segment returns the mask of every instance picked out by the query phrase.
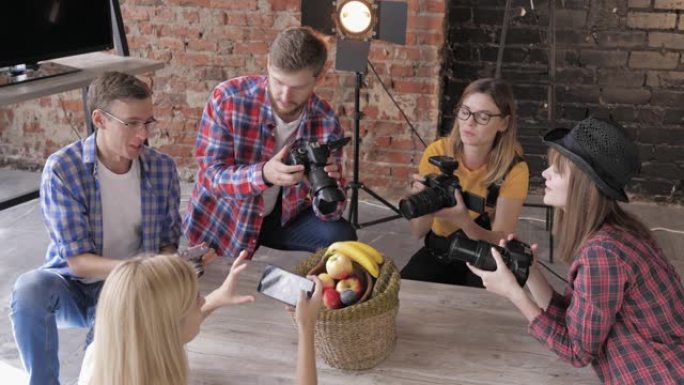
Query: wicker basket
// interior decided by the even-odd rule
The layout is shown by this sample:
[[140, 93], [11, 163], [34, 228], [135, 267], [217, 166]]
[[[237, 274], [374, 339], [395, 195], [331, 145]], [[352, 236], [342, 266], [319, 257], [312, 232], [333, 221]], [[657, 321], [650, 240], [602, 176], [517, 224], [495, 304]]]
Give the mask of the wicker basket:
[[[400, 285], [400, 273], [391, 259], [386, 258], [380, 269], [380, 273], [374, 285], [371, 297], [367, 301], [336, 310], [321, 309], [315, 331], [316, 348], [320, 355], [329, 366], [341, 369], [363, 370], [374, 367], [384, 360], [394, 348], [396, 343], [396, 317], [399, 306], [398, 292]], [[310, 257], [300, 262], [295, 269], [298, 274], [304, 275], [313, 269], [320, 261], [325, 252], [323, 248]]]

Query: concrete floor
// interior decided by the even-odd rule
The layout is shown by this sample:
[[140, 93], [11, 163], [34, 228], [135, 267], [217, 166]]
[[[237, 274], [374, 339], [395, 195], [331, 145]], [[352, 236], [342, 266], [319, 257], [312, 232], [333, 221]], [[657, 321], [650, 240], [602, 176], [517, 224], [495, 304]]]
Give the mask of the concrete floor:
[[[0, 373], [3, 385], [22, 384], [22, 366], [12, 334], [9, 318], [9, 297], [13, 283], [20, 274], [41, 265], [48, 239], [43, 223], [38, 203], [34, 200], [0, 212], [0, 269], [3, 278], [0, 282]], [[421, 242], [413, 239], [408, 234], [408, 224], [403, 220], [395, 220], [358, 230], [359, 239], [371, 244], [395, 260], [399, 267], [403, 267], [412, 254], [420, 248]], [[80, 367], [85, 330], [60, 330], [60, 348], [61, 378], [63, 384], [75, 384]], [[684, 206], [670, 207], [636, 203], [628, 205], [628, 209], [641, 217], [650, 226], [684, 230]], [[531, 243], [539, 243], [541, 260], [548, 261], [548, 234], [544, 229], [544, 209], [526, 207], [523, 213], [518, 228], [519, 237]], [[6, 173], [0, 169], [0, 200], [36, 186], [37, 173], [16, 172]], [[680, 269], [680, 274], [684, 273], [684, 234], [661, 231], [655, 231], [662, 247]], [[291, 270], [298, 260], [307, 256], [305, 252], [284, 252], [262, 247], [254, 256], [255, 260], [274, 263]], [[365, 201], [360, 204], [360, 222], [365, 222], [391, 214], [389, 210], [373, 201]], [[222, 278], [217, 274], [207, 274], [200, 284], [205, 293], [219, 285]], [[557, 262], [549, 265], [563, 277], [567, 269], [563, 263]], [[181, 208], [185, 207], [191, 186], [184, 184]], [[560, 290], [563, 286], [563, 282], [551, 276], [550, 281]], [[214, 269], [226, 270], [226, 261], [219, 261]], [[538, 201], [539, 197], [530, 198]]]

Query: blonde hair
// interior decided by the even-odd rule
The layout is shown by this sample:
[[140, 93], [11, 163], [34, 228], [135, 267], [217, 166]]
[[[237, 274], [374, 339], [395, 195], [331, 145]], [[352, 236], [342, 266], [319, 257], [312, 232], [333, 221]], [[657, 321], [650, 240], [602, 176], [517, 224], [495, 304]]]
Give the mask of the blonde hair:
[[169, 255], [156, 255], [149, 257], [140, 257], [124, 262], [111, 273], [104, 284], [98, 303], [95, 327], [92, 385], [187, 385], [187, 358], [184, 348], [181, 320], [197, 299], [197, 282], [195, 272], [189, 264], [177, 256]]
[[574, 163], [554, 149], [550, 149], [548, 153], [549, 164], [553, 166], [562, 175], [569, 175], [567, 197], [564, 209], [558, 208], [554, 209], [554, 226], [553, 233], [560, 240], [558, 248], [559, 258], [567, 263], [571, 262], [582, 246], [603, 224], [609, 224], [622, 229], [639, 238], [655, 243], [653, 236], [646, 226], [637, 219], [623, 210], [619, 205], [617, 201], [604, 195], [588, 175], [574, 165]]
[[[502, 119], [508, 117], [508, 125], [505, 131], [497, 133], [487, 160], [487, 172], [482, 183], [487, 186], [503, 179], [517, 158], [522, 157], [523, 153], [522, 147], [517, 140], [517, 111], [511, 87], [508, 82], [500, 79], [488, 78], [483, 78], [470, 83], [463, 92], [456, 109], [460, 107], [465, 99], [472, 94], [481, 93], [490, 96], [500, 111]], [[451, 133], [448, 138], [449, 155], [456, 158], [463, 152], [463, 144], [461, 140], [459, 126], [459, 119], [456, 118]]]

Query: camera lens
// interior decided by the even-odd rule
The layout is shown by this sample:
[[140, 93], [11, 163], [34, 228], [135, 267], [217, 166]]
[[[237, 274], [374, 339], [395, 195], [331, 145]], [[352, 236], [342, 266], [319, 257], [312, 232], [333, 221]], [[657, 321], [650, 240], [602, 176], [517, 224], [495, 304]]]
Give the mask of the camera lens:
[[399, 204], [401, 213], [405, 218], [410, 219], [416, 218], [439, 210], [444, 207], [444, 200], [439, 191], [432, 188], [426, 188], [426, 189], [405, 199], [400, 200]]

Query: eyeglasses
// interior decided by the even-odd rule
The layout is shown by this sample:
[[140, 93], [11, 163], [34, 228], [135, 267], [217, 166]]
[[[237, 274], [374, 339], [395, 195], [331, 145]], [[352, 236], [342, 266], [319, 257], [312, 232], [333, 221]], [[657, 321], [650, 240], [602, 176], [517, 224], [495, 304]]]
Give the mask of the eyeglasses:
[[151, 118], [151, 119], [147, 121], [133, 120], [126, 122], [115, 116], [106, 110], [99, 109], [109, 117], [114, 120], [130, 129], [139, 130], [144, 127], [148, 133], [152, 133], [156, 129], [158, 122], [155, 118]]
[[498, 117], [505, 116], [502, 114], [493, 114], [483, 111], [476, 111], [474, 112], [464, 106], [459, 106], [457, 112], [457, 118], [460, 120], [467, 121], [472, 115], [476, 123], [483, 125], [488, 124], [492, 117]]

